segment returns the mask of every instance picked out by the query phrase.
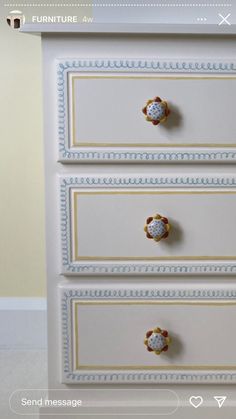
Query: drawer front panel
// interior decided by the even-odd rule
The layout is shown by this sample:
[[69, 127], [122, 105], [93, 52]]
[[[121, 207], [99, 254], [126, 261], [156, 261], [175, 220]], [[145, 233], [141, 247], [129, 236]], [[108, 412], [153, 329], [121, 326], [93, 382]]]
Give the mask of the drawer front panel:
[[[167, 160], [171, 161], [188, 159], [192, 161], [209, 160], [234, 159], [234, 155], [221, 154], [220, 149], [227, 148], [227, 152], [234, 153], [236, 125], [234, 114], [234, 106], [233, 93], [236, 89], [236, 70], [226, 65], [224, 69], [214, 66], [203, 72], [197, 72], [197, 66], [189, 66], [188, 70], [179, 75], [175, 66], [173, 74], [167, 74], [158, 62], [139, 62], [139, 67], [133, 63], [123, 69], [115, 66], [118, 61], [110, 61], [105, 65], [103, 61], [96, 67], [96, 61], [83, 62], [79, 61], [60, 63], [58, 84], [60, 157], [62, 161], [77, 160], [123, 160], [140, 161]], [[144, 118], [142, 110], [148, 100], [158, 96], [167, 101], [171, 112], [165, 123], [155, 126]], [[209, 149], [213, 147], [219, 154], [214, 156]], [[183, 151], [187, 154], [182, 155]]]
[[[157, 77], [153, 75], [148, 76], [106, 75], [80, 75], [76, 73], [72, 77], [72, 99], [74, 119], [72, 117], [72, 147], [86, 147], [106, 146], [110, 147], [119, 146], [127, 147], [132, 146], [142, 147], [171, 146], [197, 145], [201, 144], [208, 145], [235, 145], [236, 122], [234, 117], [233, 98], [233, 93], [236, 89], [236, 78], [226, 77], [218, 77], [164, 76]], [[172, 112], [165, 124], [156, 127], [146, 121], [141, 111], [147, 100], [155, 96], [157, 91], [161, 98], [168, 100], [169, 106]], [[94, 124], [88, 121], [94, 117]], [[223, 106], [224, 102], [228, 106]]]
[[[61, 292], [63, 316], [63, 348], [67, 340], [67, 346], [63, 356], [67, 360], [63, 372], [63, 382], [92, 380], [117, 382], [128, 381], [148, 381], [175, 380], [230, 381], [235, 380], [236, 361], [232, 331], [228, 326], [235, 315], [236, 307], [235, 290], [193, 290], [173, 289], [165, 290], [160, 286], [156, 289], [147, 288], [134, 290], [126, 289], [86, 289], [62, 287]], [[144, 342], [146, 332], [158, 326], [168, 331], [171, 338], [168, 351], [157, 355], [153, 352], [148, 352]], [[167, 298], [163, 298], [166, 292]]]
[[[191, 273], [191, 265], [196, 268], [192, 273], [197, 273], [197, 268], [203, 267], [203, 273], [212, 273], [215, 267], [215, 273], [233, 273], [236, 259], [235, 251], [236, 247], [236, 225], [234, 216], [236, 209], [236, 192], [233, 179], [219, 178], [211, 181], [208, 177], [209, 186], [204, 188], [200, 187], [200, 183], [207, 185], [207, 178], [188, 178], [184, 179], [178, 178], [175, 186], [170, 177], [170, 188], [167, 178], [120, 178], [120, 183], [113, 178], [103, 178], [103, 186], [99, 183], [99, 179], [88, 178], [84, 179], [70, 177], [62, 180], [62, 199], [65, 203], [62, 210], [63, 272], [68, 273], [108, 273], [166, 273], [171, 273], [171, 265], [173, 273], [178, 273], [175, 266], [182, 267], [180, 273]], [[155, 216], [156, 212], [167, 218], [171, 227], [168, 239], [157, 242], [147, 238], [143, 228], [148, 217]], [[154, 268], [152, 270], [141, 270], [144, 265]]]

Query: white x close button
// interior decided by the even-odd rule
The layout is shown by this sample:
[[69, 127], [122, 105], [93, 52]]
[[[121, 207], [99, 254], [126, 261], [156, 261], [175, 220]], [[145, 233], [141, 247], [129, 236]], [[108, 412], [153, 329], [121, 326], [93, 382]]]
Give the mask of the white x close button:
[[228, 25], [230, 26], [231, 24], [228, 20], [231, 15], [231, 14], [230, 12], [227, 16], [223, 16], [223, 15], [219, 13], [218, 15], [221, 19], [221, 20], [218, 25], [220, 26], [221, 25]]

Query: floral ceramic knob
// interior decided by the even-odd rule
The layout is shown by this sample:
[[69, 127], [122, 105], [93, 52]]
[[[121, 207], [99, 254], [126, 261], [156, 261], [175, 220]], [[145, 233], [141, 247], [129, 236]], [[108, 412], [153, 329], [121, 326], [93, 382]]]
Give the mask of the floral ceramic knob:
[[157, 327], [152, 330], [151, 330], [146, 333], [146, 337], [144, 341], [145, 346], [146, 345], [147, 349], [149, 352], [153, 352], [157, 355], [159, 355], [163, 352], [165, 352], [168, 350], [171, 340], [169, 336], [167, 331], [162, 329], [158, 327]]
[[144, 230], [146, 232], [146, 236], [148, 239], [152, 239], [157, 242], [168, 237], [170, 229], [170, 226], [167, 218], [160, 215], [161, 214], [156, 214], [155, 216], [147, 218]]
[[160, 97], [156, 97], [152, 100], [148, 100], [146, 105], [142, 110], [142, 111], [146, 116], [146, 120], [150, 122], [154, 125], [158, 125], [159, 123], [164, 122], [170, 113], [167, 102], [162, 100]]

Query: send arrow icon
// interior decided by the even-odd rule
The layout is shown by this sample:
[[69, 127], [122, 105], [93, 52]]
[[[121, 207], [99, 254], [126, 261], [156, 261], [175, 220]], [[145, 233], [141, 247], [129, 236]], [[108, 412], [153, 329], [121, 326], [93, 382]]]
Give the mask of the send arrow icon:
[[214, 396], [214, 398], [217, 402], [218, 403], [218, 407], [220, 408], [222, 407], [224, 403], [227, 398], [226, 396]]

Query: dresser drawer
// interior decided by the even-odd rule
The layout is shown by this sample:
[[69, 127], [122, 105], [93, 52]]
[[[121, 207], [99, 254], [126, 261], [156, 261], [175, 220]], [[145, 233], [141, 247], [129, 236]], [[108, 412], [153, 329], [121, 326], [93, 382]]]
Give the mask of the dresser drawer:
[[[62, 318], [62, 382], [67, 383], [92, 382], [107, 382], [111, 383], [126, 382], [207, 382], [236, 382], [235, 336], [230, 325], [236, 314], [236, 288], [223, 289], [216, 285], [214, 289], [208, 287], [183, 287], [173, 288], [169, 285], [150, 286], [132, 288], [112, 287], [86, 288], [66, 285], [60, 287]], [[160, 339], [168, 339], [168, 348], [157, 354], [155, 349], [167, 344]]]
[[[235, 219], [236, 205], [236, 181], [234, 177], [181, 176], [161, 177], [92, 177], [80, 178], [71, 176], [61, 179], [62, 271], [67, 274], [163, 274], [234, 274], [236, 270], [236, 223]], [[168, 221], [164, 218], [157, 220], [156, 214], [166, 217]], [[169, 236], [165, 233], [170, 229]], [[161, 237], [159, 242], [155, 240]]]
[[[234, 67], [211, 65], [202, 63], [202, 67], [192, 63], [171, 67], [154, 61], [132, 62], [119, 66], [117, 61], [108, 60], [108, 62], [84, 61], [74, 61], [66, 64], [59, 63], [59, 123], [60, 159], [64, 161], [77, 160], [138, 161], [142, 160], [149, 161], [161, 160], [166, 161], [174, 161], [189, 160], [194, 161], [205, 160], [209, 161], [234, 159], [236, 123], [234, 116], [234, 98], [236, 91], [236, 80]], [[157, 126], [147, 121], [142, 111], [148, 101], [158, 96], [169, 104], [170, 114], [165, 121]], [[148, 115], [155, 115], [149, 108]], [[226, 148], [224, 155], [219, 151]]]

